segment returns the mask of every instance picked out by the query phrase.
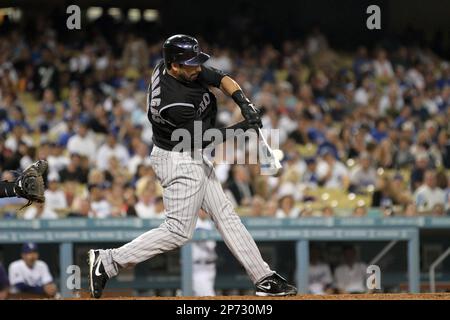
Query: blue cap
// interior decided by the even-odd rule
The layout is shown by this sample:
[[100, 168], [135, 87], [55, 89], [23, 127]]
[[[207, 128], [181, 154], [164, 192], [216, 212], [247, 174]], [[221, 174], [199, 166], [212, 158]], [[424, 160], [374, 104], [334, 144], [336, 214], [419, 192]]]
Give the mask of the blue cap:
[[36, 243], [31, 243], [32, 242], [28, 243], [24, 243], [22, 246], [22, 250], [21, 252], [23, 253], [38, 252], [38, 247]]
[[316, 162], [316, 161], [315, 157], [309, 157], [305, 158], [306, 165], [307, 164], [312, 164]]

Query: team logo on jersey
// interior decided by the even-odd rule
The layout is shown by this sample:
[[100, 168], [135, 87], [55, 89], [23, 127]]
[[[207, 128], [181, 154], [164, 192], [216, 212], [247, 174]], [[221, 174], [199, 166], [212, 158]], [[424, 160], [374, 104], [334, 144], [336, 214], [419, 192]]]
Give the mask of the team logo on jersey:
[[202, 101], [199, 105], [199, 109], [197, 110], [197, 114], [200, 115], [206, 110], [210, 103], [211, 101], [211, 97], [210, 99], [209, 93], [204, 93], [203, 96]]

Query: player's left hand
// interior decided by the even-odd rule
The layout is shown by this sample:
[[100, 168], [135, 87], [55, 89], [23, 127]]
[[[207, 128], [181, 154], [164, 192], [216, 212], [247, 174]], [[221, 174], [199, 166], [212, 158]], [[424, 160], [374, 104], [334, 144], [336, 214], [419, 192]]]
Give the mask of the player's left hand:
[[252, 104], [248, 104], [247, 106], [243, 107], [241, 107], [241, 112], [243, 116], [248, 122], [250, 126], [256, 128], [254, 129], [261, 128], [263, 127], [262, 122], [260, 116], [260, 111]]

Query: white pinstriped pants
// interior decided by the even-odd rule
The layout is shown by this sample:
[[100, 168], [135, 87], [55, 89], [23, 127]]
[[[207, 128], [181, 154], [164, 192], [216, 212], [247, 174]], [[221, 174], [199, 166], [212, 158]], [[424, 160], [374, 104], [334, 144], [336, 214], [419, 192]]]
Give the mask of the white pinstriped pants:
[[195, 160], [190, 153], [167, 151], [154, 146], [151, 155], [151, 164], [164, 190], [163, 195], [166, 216], [166, 220], [158, 227], [143, 234], [132, 241], [116, 249], [100, 250], [100, 256], [106, 272], [109, 277], [117, 276], [120, 268], [131, 267], [156, 255], [182, 246], [192, 238], [195, 229], [198, 213], [201, 208], [210, 215], [227, 246], [246, 270], [251, 279], [255, 283], [273, 272], [264, 261], [253, 239], [234, 210], [232, 204], [226, 196], [220, 183], [216, 176], [212, 163], [204, 156], [200, 155], [199, 160]]

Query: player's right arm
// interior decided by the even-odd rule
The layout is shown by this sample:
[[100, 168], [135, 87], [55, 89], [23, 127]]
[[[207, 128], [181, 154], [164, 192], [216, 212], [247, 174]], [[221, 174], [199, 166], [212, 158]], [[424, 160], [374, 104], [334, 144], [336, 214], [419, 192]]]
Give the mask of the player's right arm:
[[242, 90], [239, 84], [232, 78], [228, 75], [219, 70], [210, 67], [202, 66], [202, 70], [199, 77], [204, 82], [211, 86], [219, 88], [222, 92], [231, 97], [239, 107], [243, 116], [248, 122], [250, 126], [262, 128], [262, 123], [260, 118], [259, 113], [255, 107], [245, 95]]

